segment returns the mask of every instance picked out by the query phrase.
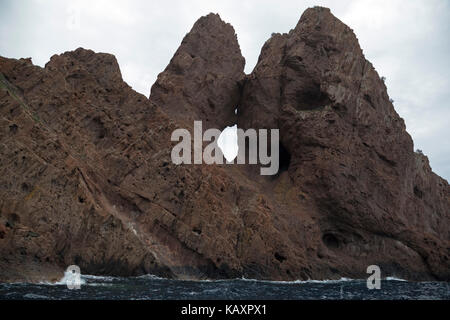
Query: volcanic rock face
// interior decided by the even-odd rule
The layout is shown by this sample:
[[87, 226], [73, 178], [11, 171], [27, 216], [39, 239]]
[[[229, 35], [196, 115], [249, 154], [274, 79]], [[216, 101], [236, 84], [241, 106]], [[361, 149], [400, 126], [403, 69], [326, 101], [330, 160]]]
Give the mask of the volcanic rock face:
[[[449, 190], [447, 182], [431, 172], [426, 157], [413, 152], [413, 143], [402, 120], [395, 111], [386, 92], [386, 87], [373, 67], [365, 58], [351, 29], [331, 15], [328, 9], [316, 8], [305, 11], [297, 26], [287, 34], [274, 36], [265, 43], [257, 65], [246, 83], [239, 111], [239, 128], [280, 128], [281, 143], [290, 156], [289, 175], [294, 185], [311, 199], [318, 209], [311, 216], [316, 216], [331, 267], [340, 270], [355, 267], [363, 268], [370, 261], [391, 274], [405, 273], [401, 269], [410, 270], [409, 277], [422, 277], [429, 273], [439, 278], [449, 277]], [[428, 190], [429, 200], [424, 200], [423, 189]]]
[[222, 128], [236, 122], [235, 112], [240, 96], [239, 81], [245, 77], [243, 72], [245, 61], [241, 54], [236, 34], [232, 26], [223, 22], [217, 14], [211, 14], [201, 18], [195, 23], [191, 31], [186, 35], [177, 51], [167, 67], [159, 76], [151, 91], [151, 100], [178, 121], [191, 126], [194, 120], [202, 120], [205, 128]]
[[[78, 264], [82, 273], [131, 276], [149, 273], [176, 278], [209, 278], [324, 279], [346, 277], [363, 278], [370, 264], [380, 265], [383, 276], [393, 275], [410, 279], [450, 279], [450, 190], [447, 182], [433, 173], [425, 156], [414, 153], [412, 140], [389, 100], [384, 83], [364, 56], [352, 31], [323, 7], [306, 10], [296, 27], [287, 34], [275, 34], [265, 44], [254, 72], [244, 78], [244, 62], [233, 28], [212, 14], [198, 20], [152, 88], [150, 100], [134, 91], [123, 81], [114, 56], [81, 49], [53, 56], [45, 68], [33, 66], [30, 59], [0, 59], [0, 151], [0, 281], [59, 279], [67, 265]], [[193, 120], [203, 120], [205, 127], [222, 128], [236, 121], [241, 128], [280, 128], [280, 172], [275, 176], [259, 176], [259, 168], [243, 165], [174, 165], [171, 161], [171, 133], [175, 128], [191, 128]]]

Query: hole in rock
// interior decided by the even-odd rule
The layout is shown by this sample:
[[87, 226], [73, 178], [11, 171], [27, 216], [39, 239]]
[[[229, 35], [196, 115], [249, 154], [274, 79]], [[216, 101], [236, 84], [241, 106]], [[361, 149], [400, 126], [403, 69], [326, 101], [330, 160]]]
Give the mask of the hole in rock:
[[237, 156], [238, 152], [237, 127], [235, 123], [235, 125], [227, 127], [224, 129], [218, 139], [218, 145], [222, 151], [223, 154], [227, 161], [230, 162], [234, 160]]
[[15, 124], [14, 124], [10, 126], [9, 125], [10, 132], [14, 134], [17, 132], [18, 128], [19, 127]]
[[331, 101], [326, 93], [322, 92], [319, 84], [314, 84], [296, 92], [297, 110], [306, 111], [322, 110], [325, 106], [331, 103]]
[[339, 242], [338, 238], [334, 235], [330, 233], [327, 233], [323, 235], [322, 239], [324, 243], [328, 248], [335, 249], [339, 248]]
[[87, 127], [93, 134], [96, 139], [99, 140], [104, 138], [106, 134], [106, 129], [100, 117], [96, 117], [89, 121], [89, 122], [87, 125]]
[[274, 256], [276, 260], [279, 260], [277, 261], [282, 262], [286, 260], [287, 258], [279, 253], [277, 252], [275, 252]]
[[414, 193], [416, 197], [421, 198], [423, 197], [423, 193], [416, 185], [414, 188]]
[[14, 228], [16, 224], [20, 223], [20, 218], [17, 214], [13, 213], [12, 213], [7, 216], [7, 220], [5, 224], [6, 227], [10, 228]]
[[30, 190], [30, 186], [26, 183], [22, 183], [21, 187], [22, 191], [27, 192]]

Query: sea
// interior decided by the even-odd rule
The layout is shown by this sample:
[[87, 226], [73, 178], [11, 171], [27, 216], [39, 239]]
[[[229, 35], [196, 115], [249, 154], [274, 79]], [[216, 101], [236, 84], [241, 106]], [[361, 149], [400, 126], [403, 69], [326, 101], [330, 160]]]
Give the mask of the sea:
[[388, 278], [381, 280], [380, 289], [368, 289], [366, 280], [347, 279], [318, 281], [314, 280], [285, 282], [281, 281], [266, 281], [247, 279], [217, 280], [205, 280], [199, 281], [164, 279], [151, 275], [136, 277], [109, 277], [82, 275], [79, 289], [74, 288], [68, 289], [66, 276], [57, 283], [0, 283], [0, 300], [353, 300], [450, 300], [450, 282], [411, 282], [394, 278]]

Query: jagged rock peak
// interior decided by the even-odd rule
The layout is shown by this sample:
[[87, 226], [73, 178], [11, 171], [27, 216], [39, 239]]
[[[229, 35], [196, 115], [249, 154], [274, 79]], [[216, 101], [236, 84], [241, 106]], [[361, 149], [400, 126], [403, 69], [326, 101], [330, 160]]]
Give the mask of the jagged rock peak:
[[95, 77], [104, 85], [109, 86], [120, 84], [124, 84], [123, 81], [119, 65], [116, 58], [113, 54], [103, 53], [97, 53], [91, 50], [80, 47], [73, 51], [68, 51], [58, 55], [53, 55], [45, 66], [46, 69], [51, 70], [58, 70], [66, 74], [68, 78], [81, 77], [88, 75]]
[[[310, 196], [317, 208], [316, 214], [320, 221], [317, 225], [323, 233], [322, 242], [329, 248], [342, 241], [358, 247], [365, 241], [350, 239], [356, 235], [371, 242], [373, 249], [384, 240], [381, 235], [402, 244], [402, 250], [398, 251], [393, 241], [382, 252], [371, 255], [390, 272], [395, 272], [395, 259], [406, 259], [409, 265], [402, 272], [409, 273], [408, 277], [421, 277], [428, 273], [439, 279], [449, 278], [448, 235], [450, 197], [448, 183], [434, 174], [426, 163], [414, 154], [412, 139], [406, 131], [403, 119], [396, 113], [387, 93], [386, 86], [370, 62], [366, 60], [353, 31], [325, 8], [315, 7], [305, 11], [296, 27], [287, 34], [276, 34], [267, 41], [262, 49], [257, 65], [245, 84], [238, 114], [238, 126], [242, 128], [279, 128], [281, 144], [287, 153], [286, 170], [295, 185]], [[368, 262], [349, 248], [338, 253], [342, 268], [364, 269]], [[422, 240], [427, 237], [433, 238], [432, 243]], [[440, 219], [429, 219], [436, 214]], [[414, 248], [413, 259], [409, 248]]]
[[152, 86], [150, 99], [161, 107], [172, 117], [183, 122], [191, 122], [195, 120], [202, 120], [207, 127], [216, 127], [221, 128], [235, 122], [234, 110], [238, 102], [240, 94], [239, 82], [244, 76], [244, 71], [245, 60], [242, 56], [234, 29], [230, 24], [226, 23], [216, 14], [210, 14], [199, 19], [194, 25], [191, 30], [184, 38], [166, 69], [158, 77], [156, 83]]

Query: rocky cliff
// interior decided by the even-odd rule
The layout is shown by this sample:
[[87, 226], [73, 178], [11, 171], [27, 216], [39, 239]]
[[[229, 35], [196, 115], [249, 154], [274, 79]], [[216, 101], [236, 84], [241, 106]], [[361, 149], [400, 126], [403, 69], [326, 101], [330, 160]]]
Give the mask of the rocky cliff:
[[[33, 281], [59, 279], [67, 265], [78, 264], [82, 273], [130, 276], [149, 273], [176, 278], [225, 278], [238, 277], [291, 280], [296, 279], [363, 278], [368, 264], [380, 265], [383, 276], [392, 275], [413, 280], [424, 279], [450, 280], [450, 189], [447, 182], [432, 172], [426, 157], [413, 151], [413, 142], [389, 100], [385, 85], [371, 64], [365, 59], [352, 30], [332, 15], [328, 9], [316, 7], [305, 11], [296, 27], [287, 34], [274, 34], [264, 45], [254, 71], [249, 76], [243, 73], [244, 63], [233, 27], [212, 14], [198, 20], [152, 88], [149, 99], [133, 91], [122, 79], [115, 56], [81, 49], [53, 56], [43, 69], [33, 65], [30, 59], [0, 59], [0, 156], [0, 281], [24, 280]], [[249, 165], [174, 165], [171, 161], [171, 133], [175, 128], [190, 128], [194, 120], [203, 120], [205, 127], [223, 128], [237, 122], [240, 128], [280, 128], [280, 172], [274, 176], [259, 176], [259, 168]]]

